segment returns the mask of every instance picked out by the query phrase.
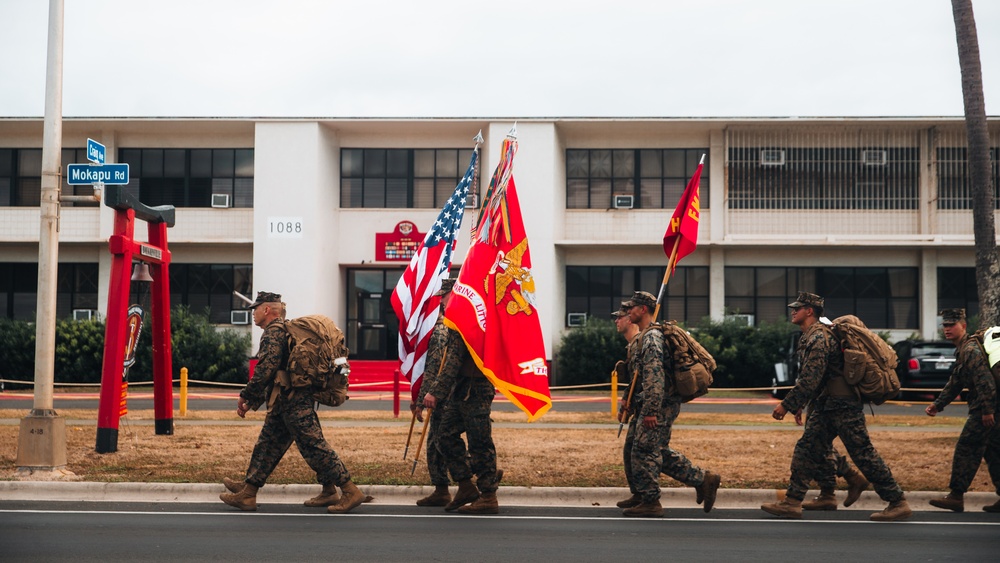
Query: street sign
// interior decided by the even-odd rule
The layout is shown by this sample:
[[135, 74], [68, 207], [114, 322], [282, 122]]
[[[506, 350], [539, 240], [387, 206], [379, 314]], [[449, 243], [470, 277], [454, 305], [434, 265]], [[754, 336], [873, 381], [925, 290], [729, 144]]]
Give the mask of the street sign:
[[81, 164], [69, 164], [67, 167], [67, 173], [66, 178], [69, 185], [85, 185], [102, 183], [112, 185], [119, 185], [128, 184], [129, 180], [129, 165], [126, 163], [99, 165]]
[[89, 161], [102, 165], [105, 164], [106, 149], [104, 145], [89, 138], [87, 140], [87, 157]]

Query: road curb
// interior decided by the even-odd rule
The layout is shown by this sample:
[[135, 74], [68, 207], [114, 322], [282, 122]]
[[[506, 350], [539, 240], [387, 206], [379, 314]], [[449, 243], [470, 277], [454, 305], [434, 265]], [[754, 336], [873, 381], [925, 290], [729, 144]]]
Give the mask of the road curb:
[[[221, 484], [189, 483], [104, 483], [60, 480], [42, 481], [0, 481], [0, 501], [134, 502], [203, 503], [217, 502], [225, 489]], [[502, 506], [615, 507], [615, 503], [630, 496], [628, 488], [598, 487], [501, 487], [497, 494]], [[783, 490], [757, 489], [719, 489], [716, 506], [722, 509], [743, 509], [758, 508], [762, 503], [778, 501], [785, 495]], [[361, 485], [360, 489], [375, 498], [374, 503], [390, 505], [411, 505], [434, 490], [432, 486], [409, 486]], [[298, 504], [318, 493], [319, 485], [267, 485], [258, 492], [258, 502], [278, 504]], [[661, 503], [665, 508], [691, 508], [696, 506], [694, 488], [662, 488]], [[944, 492], [928, 491], [906, 492], [912, 509], [920, 511], [940, 511], [928, 504], [929, 500], [943, 496]], [[964, 495], [967, 510], [976, 511], [999, 500], [994, 493], [976, 492]], [[887, 505], [870, 489], [849, 510], [878, 511]], [[842, 502], [846, 492], [838, 491], [838, 499]], [[819, 494], [811, 490], [810, 495]]]

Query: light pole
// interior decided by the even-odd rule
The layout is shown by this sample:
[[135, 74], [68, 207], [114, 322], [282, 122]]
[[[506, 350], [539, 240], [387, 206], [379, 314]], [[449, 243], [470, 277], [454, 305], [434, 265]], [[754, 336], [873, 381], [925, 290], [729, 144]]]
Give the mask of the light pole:
[[32, 473], [36, 471], [64, 471], [66, 463], [66, 442], [65, 419], [57, 416], [53, 407], [56, 308], [61, 177], [63, 43], [64, 0], [50, 0], [46, 72], [45, 107], [43, 139], [40, 217], [39, 261], [36, 319], [36, 340], [33, 407], [29, 414], [21, 420], [16, 465], [19, 472]]

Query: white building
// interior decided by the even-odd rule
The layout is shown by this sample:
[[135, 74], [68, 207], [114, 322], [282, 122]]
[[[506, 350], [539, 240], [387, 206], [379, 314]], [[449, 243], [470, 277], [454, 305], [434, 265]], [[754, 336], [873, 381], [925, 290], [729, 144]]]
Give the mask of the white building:
[[[513, 167], [531, 249], [539, 311], [550, 359], [564, 331], [584, 314], [606, 316], [636, 289], [658, 291], [666, 260], [660, 243], [669, 218], [702, 153], [708, 155], [702, 181], [699, 246], [682, 262], [669, 286], [662, 317], [694, 322], [706, 315], [742, 314], [755, 323], [780, 320], [799, 289], [823, 294], [830, 314], [856, 313], [871, 327], [904, 338], [916, 332], [931, 338], [937, 331], [937, 310], [963, 306], [976, 315], [973, 232], [966, 167], [964, 121], [955, 118], [815, 119], [609, 119], [555, 118], [517, 120], [519, 149]], [[107, 145], [107, 161], [130, 163], [129, 189], [149, 205], [176, 205], [176, 226], [169, 230], [172, 303], [210, 309], [213, 323], [228, 324], [242, 304], [231, 291], [283, 293], [291, 316], [322, 312], [347, 328], [350, 350], [360, 359], [394, 359], [396, 325], [387, 299], [407, 260], [385, 260], [382, 236], [408, 221], [424, 233], [464, 171], [477, 131], [483, 131], [481, 180], [489, 182], [503, 138], [515, 122], [503, 119], [64, 119], [62, 165], [84, 162], [87, 137]], [[0, 316], [34, 319], [37, 279], [42, 119], [0, 118]], [[60, 223], [59, 316], [107, 308], [112, 210], [103, 205], [63, 204]], [[990, 120], [994, 186], [996, 190], [1000, 119]], [[462, 235], [456, 255], [456, 271], [469, 243]]]

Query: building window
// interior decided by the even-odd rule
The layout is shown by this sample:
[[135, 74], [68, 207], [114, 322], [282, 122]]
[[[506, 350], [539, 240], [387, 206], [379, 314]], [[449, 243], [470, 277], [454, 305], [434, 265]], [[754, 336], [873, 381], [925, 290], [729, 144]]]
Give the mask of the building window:
[[[628, 300], [636, 290], [647, 291], [655, 295], [659, 292], [664, 271], [663, 267], [615, 266], [566, 266], [566, 327], [570, 314], [584, 314], [608, 319], [610, 313], [618, 309], [623, 301]], [[667, 286], [667, 291], [661, 306], [659, 319], [674, 320], [692, 324], [709, 315], [708, 297], [709, 293], [708, 267], [680, 267], [676, 269]]]
[[[34, 321], [36, 319], [38, 263], [0, 263], [0, 317], [14, 319]], [[98, 263], [59, 263], [57, 276], [56, 314], [58, 318], [72, 318], [75, 309], [97, 310]]]
[[[121, 162], [129, 164], [130, 181], [125, 190], [148, 206], [171, 205], [178, 207], [213, 207], [213, 199], [217, 207], [223, 199], [228, 199], [228, 206], [238, 208], [252, 208], [254, 185], [254, 149], [143, 149], [120, 149], [119, 158]], [[213, 195], [227, 197], [223, 198], [213, 198]]]
[[[437, 209], [442, 208], [455, 189], [465, 172], [472, 155], [472, 149], [379, 149], [345, 148], [341, 150], [341, 208], [416, 208]], [[476, 174], [477, 181], [470, 191], [470, 202], [476, 197], [479, 174], [477, 169]]]
[[772, 267], [726, 267], [725, 272], [725, 305], [727, 314], [746, 314], [754, 316], [754, 323], [788, 320], [787, 304], [793, 301], [800, 290], [817, 293], [825, 298], [824, 316], [831, 318], [849, 314], [857, 315], [868, 327], [875, 329], [918, 329], [918, 270], [914, 268], [797, 268]]
[[[938, 169], [938, 208], [944, 210], [967, 210], [972, 209], [972, 195], [968, 170], [967, 151], [966, 147], [942, 147], [937, 149]], [[997, 159], [1000, 155], [1000, 147], [991, 147], [990, 152], [992, 172], [991, 176], [993, 185], [994, 199], [994, 209], [1000, 209], [1000, 164]]]
[[708, 208], [709, 173], [708, 148], [700, 149], [566, 149], [567, 205], [568, 209], [608, 209], [614, 207], [615, 196], [632, 196], [632, 208], [669, 209], [675, 208], [702, 155], [707, 155], [700, 182], [701, 208]]
[[945, 308], [962, 308], [966, 309], [967, 318], [971, 318], [979, 314], [979, 301], [974, 267], [964, 268], [938, 268], [937, 272], [938, 288], [937, 302], [939, 311]]
[[[231, 320], [231, 310], [245, 309], [246, 303], [234, 295], [234, 290], [252, 299], [252, 264], [186, 264], [172, 263], [169, 267], [171, 306], [186, 305], [193, 314], [203, 314], [208, 316], [210, 322], [214, 324], [229, 324]], [[141, 300], [143, 292], [149, 292], [146, 282], [131, 282], [133, 299]]]
[[[13, 206], [36, 207], [40, 205], [42, 157], [42, 149], [0, 149], [0, 206]], [[70, 186], [67, 181], [65, 171], [68, 164], [87, 162], [85, 149], [66, 148], [61, 151], [62, 181], [61, 190], [63, 195], [93, 195], [93, 189], [90, 185]], [[62, 207], [73, 206], [95, 207], [99, 202], [63, 202]]]

